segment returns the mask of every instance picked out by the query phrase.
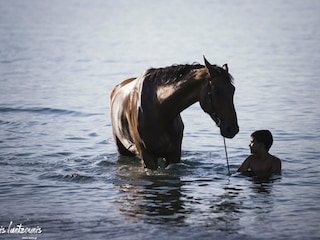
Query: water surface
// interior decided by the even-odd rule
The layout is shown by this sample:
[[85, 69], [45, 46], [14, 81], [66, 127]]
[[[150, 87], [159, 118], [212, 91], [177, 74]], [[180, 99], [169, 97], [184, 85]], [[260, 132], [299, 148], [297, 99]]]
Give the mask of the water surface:
[[[320, 116], [318, 96], [320, 68], [320, 32], [318, 26], [320, 5], [318, 1], [188, 1], [62, 1], [15, 0], [0, 1], [0, 239], [20, 239], [28, 237], [43, 239], [268, 239], [319, 239], [319, 158]], [[179, 63], [202, 62], [203, 53], [211, 63], [221, 64], [228, 63], [236, 87], [235, 102], [240, 129], [239, 133], [233, 140], [226, 140], [232, 176], [228, 176], [222, 138], [211, 119], [195, 104], [182, 113], [185, 125], [181, 163], [155, 172], [144, 171], [139, 160], [119, 156], [113, 141], [109, 111], [109, 95], [115, 85], [126, 78], [137, 76], [150, 67], [162, 67]], [[258, 129], [270, 129], [275, 137], [271, 152], [282, 160], [283, 175], [262, 183], [236, 174], [236, 170], [248, 154], [249, 134]], [[6, 232], [12, 220], [12, 226], [39, 227], [42, 234], [10, 234]]]

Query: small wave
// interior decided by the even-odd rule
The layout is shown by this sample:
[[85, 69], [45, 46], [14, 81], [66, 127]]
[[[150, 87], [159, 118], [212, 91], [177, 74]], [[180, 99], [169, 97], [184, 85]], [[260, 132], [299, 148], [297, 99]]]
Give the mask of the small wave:
[[100, 115], [96, 113], [86, 113], [72, 110], [60, 109], [56, 108], [38, 107], [29, 107], [31, 108], [18, 107], [12, 108], [14, 107], [0, 107], [0, 112], [3, 113], [11, 112], [24, 113], [47, 114], [58, 115], [65, 115], [78, 116], [87, 117], [96, 115]]
[[31, 59], [32, 58], [28, 58], [24, 57], [25, 58], [20, 57], [20, 58], [7, 59], [3, 60], [0, 61], [1, 64], [10, 64], [23, 61], [30, 61]]
[[90, 181], [90, 183], [93, 179], [93, 177], [91, 176], [82, 175], [77, 173], [71, 173], [73, 174], [68, 174], [63, 176], [63, 179], [72, 181], [81, 182], [86, 182]]
[[64, 174], [52, 173], [46, 173], [39, 176], [40, 179], [48, 179], [61, 181], [80, 182], [82, 183], [91, 182], [94, 180], [94, 177], [81, 174], [77, 173]]
[[100, 160], [102, 161], [98, 161], [96, 164], [96, 165], [105, 167], [109, 167], [116, 166], [116, 162], [108, 160]]

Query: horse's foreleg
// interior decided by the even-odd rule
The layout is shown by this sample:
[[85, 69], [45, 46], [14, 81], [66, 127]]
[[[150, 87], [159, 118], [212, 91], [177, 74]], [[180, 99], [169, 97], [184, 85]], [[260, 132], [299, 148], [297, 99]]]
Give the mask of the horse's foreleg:
[[175, 151], [168, 153], [166, 157], [165, 157], [167, 165], [172, 164], [179, 163], [181, 160], [181, 148], [176, 149]]
[[157, 163], [158, 158], [154, 155], [150, 153], [146, 150], [143, 148], [141, 151], [141, 152], [140, 156], [146, 168], [153, 170], [156, 170], [158, 167], [158, 161]]
[[174, 123], [168, 131], [168, 132], [170, 136], [171, 144], [170, 151], [166, 154], [165, 158], [168, 166], [170, 164], [179, 163], [181, 160], [181, 150], [183, 134], [184, 126], [181, 118], [180, 115], [175, 119]]
[[174, 142], [173, 147], [165, 156], [165, 157], [167, 164], [167, 165], [176, 163], [180, 163], [181, 159], [181, 151], [182, 139], [183, 131], [181, 131], [178, 136], [174, 136], [176, 137]]

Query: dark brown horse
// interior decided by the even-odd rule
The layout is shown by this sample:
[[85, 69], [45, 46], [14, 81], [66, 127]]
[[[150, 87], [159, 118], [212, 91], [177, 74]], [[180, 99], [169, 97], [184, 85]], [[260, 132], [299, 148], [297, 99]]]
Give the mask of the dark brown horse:
[[167, 164], [176, 163], [180, 162], [181, 154], [181, 146], [184, 126], [180, 114], [185, 109], [199, 100], [202, 109], [210, 115], [220, 129], [221, 135], [227, 138], [233, 138], [239, 131], [236, 114], [233, 102], [233, 97], [235, 89], [232, 83], [232, 77], [228, 72], [227, 63], [221, 67], [216, 65], [212, 65], [204, 58], [205, 66], [199, 64], [187, 65], [178, 65], [164, 68], [150, 69], [144, 72], [140, 77], [128, 79], [116, 86], [112, 91], [110, 99], [113, 134], [120, 154], [131, 156], [139, 155], [148, 169], [157, 169], [157, 162], [158, 158], [165, 158]]

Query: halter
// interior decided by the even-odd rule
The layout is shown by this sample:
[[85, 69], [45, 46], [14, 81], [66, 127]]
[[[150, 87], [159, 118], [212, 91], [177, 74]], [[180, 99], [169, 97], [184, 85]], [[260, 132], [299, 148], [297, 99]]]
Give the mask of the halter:
[[[219, 127], [221, 126], [221, 119], [218, 117], [214, 108], [213, 101], [213, 94], [211, 89], [212, 83], [211, 78], [208, 82], [207, 89], [207, 96], [209, 101], [209, 105], [210, 105], [212, 109], [212, 113], [209, 113], [209, 114], [215, 122], [218, 128]], [[223, 137], [225, 153], [227, 164], [228, 169], [228, 173], [229, 177], [231, 175], [230, 170], [229, 164], [227, 151], [225, 137]]]
[[214, 108], [213, 101], [213, 96], [211, 88], [212, 84], [211, 78], [208, 82], [207, 87], [207, 96], [209, 100], [209, 105], [210, 105], [212, 109], [212, 113], [208, 113], [212, 118], [215, 122], [218, 128], [219, 127], [221, 126], [221, 119], [218, 117], [216, 112]]

